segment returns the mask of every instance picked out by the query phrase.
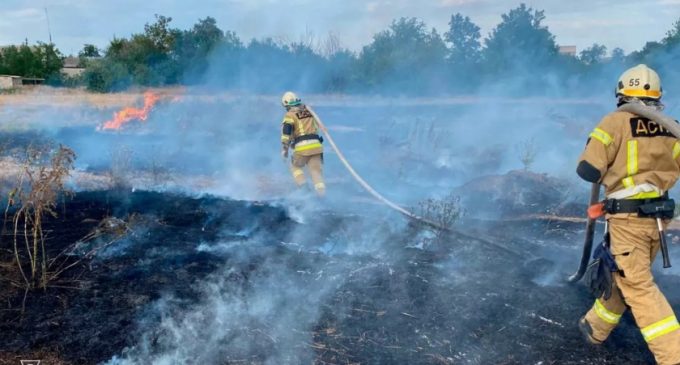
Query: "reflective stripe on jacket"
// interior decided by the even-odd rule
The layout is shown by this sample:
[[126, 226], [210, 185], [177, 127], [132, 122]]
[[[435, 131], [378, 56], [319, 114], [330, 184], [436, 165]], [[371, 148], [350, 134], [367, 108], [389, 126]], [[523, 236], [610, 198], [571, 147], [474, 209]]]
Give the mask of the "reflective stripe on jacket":
[[[286, 112], [282, 124], [292, 126], [292, 131], [290, 135], [285, 134], [285, 127], [281, 137], [282, 143], [287, 145], [292, 143], [297, 139], [304, 136], [317, 135], [319, 130], [316, 120], [303, 104], [292, 108]], [[323, 153], [323, 147], [319, 139], [307, 139], [299, 142], [294, 145], [294, 152], [307, 156]]]

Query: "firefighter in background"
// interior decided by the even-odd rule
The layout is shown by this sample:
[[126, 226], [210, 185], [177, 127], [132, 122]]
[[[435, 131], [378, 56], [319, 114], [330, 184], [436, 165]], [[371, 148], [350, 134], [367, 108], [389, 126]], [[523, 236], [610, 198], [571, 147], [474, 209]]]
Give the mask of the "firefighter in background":
[[[680, 143], [671, 133], [654, 122], [626, 112], [614, 112], [605, 116], [591, 134], [577, 168], [578, 175], [586, 181], [603, 184], [606, 189], [605, 207], [609, 239], [609, 250], [615, 264], [610, 277], [609, 286], [611, 292], [599, 297], [586, 315], [579, 320], [579, 329], [591, 344], [602, 344], [618, 324], [624, 311], [629, 307], [642, 334], [659, 365], [680, 364], [680, 326], [672, 308], [654, 281], [651, 267], [660, 247], [659, 227], [655, 218], [641, 213], [643, 205], [668, 206], [668, 193], [680, 175]], [[628, 103], [642, 103], [660, 109], [664, 108], [660, 102], [662, 91], [660, 80], [656, 72], [644, 65], [639, 65], [624, 72], [620, 78], [616, 90], [619, 106]], [[669, 223], [667, 218], [662, 224]]]
[[324, 183], [322, 170], [323, 156], [322, 138], [319, 134], [318, 123], [298, 97], [294, 93], [289, 91], [282, 96], [282, 105], [287, 110], [283, 120], [281, 137], [282, 147], [281, 153], [284, 160], [288, 158], [290, 148], [294, 149], [290, 165], [290, 170], [297, 186], [301, 187], [307, 184], [303, 168], [307, 165], [317, 195], [321, 197], [325, 195], [326, 187]]

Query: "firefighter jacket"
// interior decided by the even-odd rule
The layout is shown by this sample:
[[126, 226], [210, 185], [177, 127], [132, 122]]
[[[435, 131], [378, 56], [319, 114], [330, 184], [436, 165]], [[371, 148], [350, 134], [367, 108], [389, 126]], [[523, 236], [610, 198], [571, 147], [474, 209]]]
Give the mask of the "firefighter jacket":
[[304, 105], [289, 108], [285, 115], [282, 124], [282, 133], [281, 140], [285, 149], [292, 145], [295, 154], [302, 156], [311, 156], [323, 153], [322, 140], [319, 134], [319, 128], [316, 120]]
[[655, 122], [630, 113], [617, 111], [606, 115], [590, 135], [585, 149], [581, 156], [577, 172], [584, 179], [591, 182], [598, 182], [606, 186], [606, 196], [611, 199], [645, 199], [659, 197], [668, 191], [676, 182], [680, 173], [680, 143], [670, 132]]

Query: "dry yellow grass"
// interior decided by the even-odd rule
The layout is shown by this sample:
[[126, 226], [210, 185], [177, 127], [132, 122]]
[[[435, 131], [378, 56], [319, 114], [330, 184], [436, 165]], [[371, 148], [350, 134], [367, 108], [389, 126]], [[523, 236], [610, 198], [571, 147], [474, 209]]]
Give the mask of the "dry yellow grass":
[[39, 86], [19, 89], [14, 94], [8, 94], [0, 95], [0, 107], [5, 106], [39, 106], [44, 105], [54, 107], [67, 107], [72, 106], [87, 105], [100, 108], [112, 108], [128, 106], [136, 103], [141, 98], [143, 98], [143, 93], [149, 90], [154, 91], [164, 96], [172, 97], [182, 94], [184, 89], [180, 87], [151, 89], [144, 89], [134, 90], [118, 93], [108, 93], [106, 94], [89, 92], [83, 89], [60, 88], [56, 88], [45, 86]]

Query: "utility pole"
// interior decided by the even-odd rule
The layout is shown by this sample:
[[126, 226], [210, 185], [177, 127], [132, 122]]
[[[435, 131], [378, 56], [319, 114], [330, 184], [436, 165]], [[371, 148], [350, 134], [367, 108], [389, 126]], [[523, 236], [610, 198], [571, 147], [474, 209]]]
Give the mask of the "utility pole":
[[52, 44], [52, 39], [50, 22], [48, 12], [47, 7], [44, 8], [46, 17], [48, 32], [49, 39], [49, 43]]
[[53, 45], [51, 32], [51, 28], [49, 18], [47, 7], [44, 8], [46, 17], [48, 31], [49, 43], [45, 50], [45, 75], [43, 75], [43, 77], [47, 78], [51, 75], [48, 74], [48, 70], [50, 63], [50, 53], [52, 50], [54, 46]]

